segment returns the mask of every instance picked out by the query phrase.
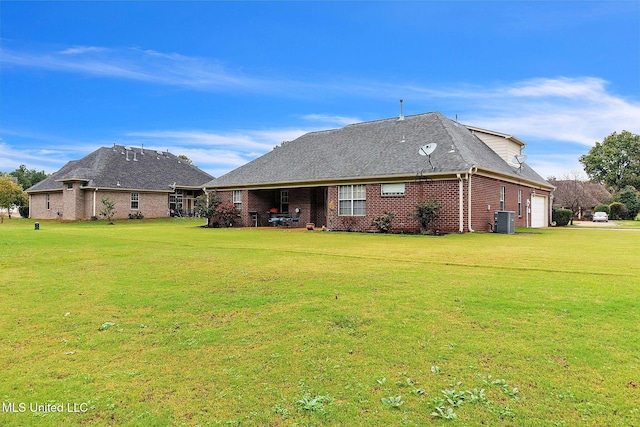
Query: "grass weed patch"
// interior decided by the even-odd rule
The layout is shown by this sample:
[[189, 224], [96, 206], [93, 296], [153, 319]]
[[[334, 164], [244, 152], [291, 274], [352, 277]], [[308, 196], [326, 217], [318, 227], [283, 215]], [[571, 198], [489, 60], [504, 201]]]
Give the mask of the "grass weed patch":
[[[200, 220], [169, 219], [161, 220], [65, 223], [44, 220], [36, 232], [30, 220], [12, 220], [0, 225], [0, 295], [2, 301], [0, 346], [2, 425], [294, 425], [439, 425], [447, 420], [468, 425], [640, 425], [640, 358], [637, 351], [640, 344], [640, 266], [638, 261], [638, 230], [572, 228], [520, 231], [513, 236], [481, 233], [440, 237], [300, 231], [291, 229], [202, 229]], [[63, 405], [63, 412], [31, 411], [28, 404]], [[592, 257], [594, 247], [614, 248]]]

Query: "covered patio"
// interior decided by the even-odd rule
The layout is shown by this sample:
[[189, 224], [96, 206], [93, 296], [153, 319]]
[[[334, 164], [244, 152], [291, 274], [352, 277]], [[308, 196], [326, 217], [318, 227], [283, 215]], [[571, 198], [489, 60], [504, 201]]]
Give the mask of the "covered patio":
[[312, 223], [318, 226], [326, 225], [327, 217], [327, 187], [304, 187], [300, 188], [265, 189], [247, 190], [247, 206], [242, 208], [242, 216], [245, 224], [252, 226], [276, 226], [305, 227], [307, 223]]

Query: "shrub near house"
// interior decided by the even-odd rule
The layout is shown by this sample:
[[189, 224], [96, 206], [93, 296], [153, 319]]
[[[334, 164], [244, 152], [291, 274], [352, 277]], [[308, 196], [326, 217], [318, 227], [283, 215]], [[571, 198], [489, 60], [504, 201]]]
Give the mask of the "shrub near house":
[[567, 209], [554, 209], [552, 218], [556, 225], [557, 226], [564, 226], [568, 225], [572, 218], [572, 211]]

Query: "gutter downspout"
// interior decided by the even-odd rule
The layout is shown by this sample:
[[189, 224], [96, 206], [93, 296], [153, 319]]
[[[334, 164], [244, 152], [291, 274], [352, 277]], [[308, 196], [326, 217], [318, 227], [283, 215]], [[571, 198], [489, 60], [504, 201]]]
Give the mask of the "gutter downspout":
[[473, 165], [469, 170], [468, 175], [468, 231], [471, 232], [475, 232], [472, 228], [472, 195], [471, 178], [473, 174], [477, 172], [477, 166]]
[[464, 211], [463, 213], [464, 208], [463, 185], [463, 179], [460, 174], [461, 173], [456, 173], [457, 177], [459, 181], [459, 232], [462, 233], [464, 232]]

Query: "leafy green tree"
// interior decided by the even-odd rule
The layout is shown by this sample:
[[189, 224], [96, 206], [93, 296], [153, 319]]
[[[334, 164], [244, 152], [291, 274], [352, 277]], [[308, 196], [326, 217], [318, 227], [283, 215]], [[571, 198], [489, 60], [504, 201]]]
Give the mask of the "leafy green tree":
[[22, 206], [27, 204], [28, 200], [22, 188], [8, 177], [0, 177], [0, 210], [7, 210], [9, 219], [11, 219], [11, 209], [16, 206]]
[[626, 206], [627, 212], [626, 219], [635, 219], [635, 218], [640, 210], [640, 196], [635, 188], [630, 186], [626, 186], [625, 188], [617, 193], [614, 198], [616, 202], [622, 203]]
[[587, 154], [580, 157], [579, 161], [583, 164], [585, 171], [593, 180], [611, 187], [616, 190], [623, 189], [627, 184], [640, 189], [640, 135], [636, 135], [627, 131], [623, 131], [619, 134], [615, 132], [605, 138], [601, 143], [597, 141], [595, 145]]
[[38, 172], [34, 169], [29, 170], [25, 165], [20, 165], [20, 167], [14, 171], [9, 174], [15, 177], [18, 179], [18, 182], [22, 187], [25, 190], [31, 187], [41, 181], [45, 179], [47, 175], [44, 171]]
[[200, 216], [207, 219], [207, 227], [211, 227], [215, 226], [216, 221], [218, 217], [218, 207], [221, 203], [215, 191], [196, 197], [195, 210], [196, 214]]

